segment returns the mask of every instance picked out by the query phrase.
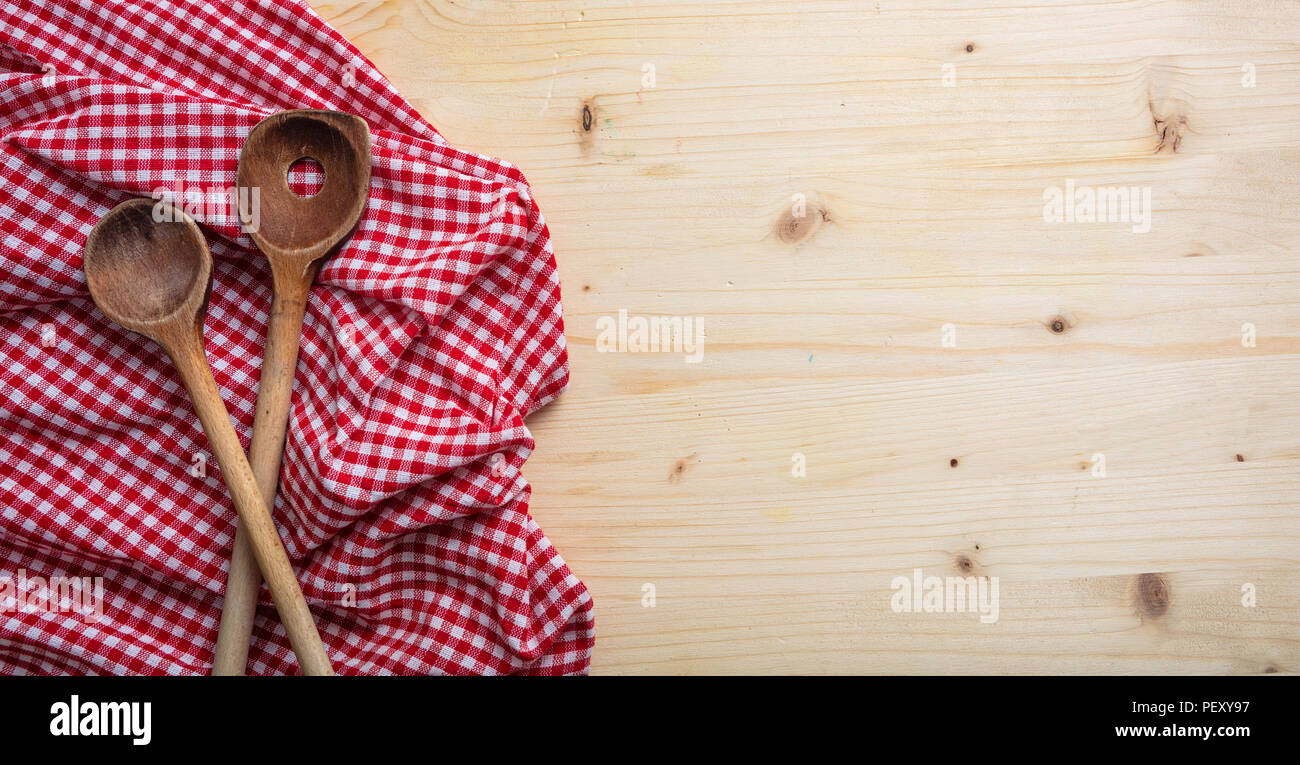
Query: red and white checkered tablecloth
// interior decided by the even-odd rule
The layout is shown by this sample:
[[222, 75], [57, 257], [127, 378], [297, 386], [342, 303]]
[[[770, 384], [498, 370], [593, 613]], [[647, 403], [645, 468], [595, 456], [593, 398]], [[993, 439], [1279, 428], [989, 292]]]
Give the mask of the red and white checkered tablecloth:
[[[373, 176], [368, 208], [353, 237], [326, 263], [310, 296], [275, 519], [338, 673], [581, 673], [589, 669], [594, 633], [591, 597], [528, 514], [530, 490], [519, 470], [535, 444], [522, 418], [560, 394], [569, 379], [558, 280], [546, 226], [522, 174], [508, 163], [452, 148], [348, 41], [297, 0], [0, 0], [0, 472], [0, 575], [15, 586], [0, 592], [0, 674], [206, 673], [210, 671], [236, 515], [178, 376], [159, 346], [110, 323], [89, 301], [81, 266], [85, 237], [98, 218], [122, 200], [165, 190], [198, 215], [215, 258], [214, 285], [204, 333], [216, 380], [246, 448], [250, 434], [270, 296], [270, 273], [227, 202], [243, 138], [258, 120], [277, 110], [312, 107], [362, 115], [373, 133]], [[289, 644], [263, 587], [248, 669], [257, 675], [297, 672]], [[102, 618], [40, 602], [31, 592], [51, 577], [104, 577]]]

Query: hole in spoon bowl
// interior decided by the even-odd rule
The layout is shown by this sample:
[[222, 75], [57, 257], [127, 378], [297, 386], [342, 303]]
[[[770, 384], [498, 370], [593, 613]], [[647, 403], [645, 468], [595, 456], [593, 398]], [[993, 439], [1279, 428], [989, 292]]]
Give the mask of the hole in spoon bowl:
[[310, 157], [302, 157], [291, 164], [287, 172], [287, 182], [290, 189], [295, 195], [304, 198], [311, 198], [320, 192], [325, 180], [324, 168], [314, 159]]

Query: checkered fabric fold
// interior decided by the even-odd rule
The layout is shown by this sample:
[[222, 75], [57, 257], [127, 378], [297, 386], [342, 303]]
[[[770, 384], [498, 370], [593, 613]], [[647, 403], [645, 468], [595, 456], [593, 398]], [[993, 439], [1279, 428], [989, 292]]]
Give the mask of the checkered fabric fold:
[[[560, 394], [569, 379], [557, 276], [547, 228], [521, 173], [502, 161], [453, 149], [349, 42], [300, 2], [189, 0], [0, 0], [0, 388], [0, 575], [31, 588], [52, 577], [104, 577], [103, 613], [99, 619], [0, 589], [0, 674], [206, 673], [210, 671], [236, 517], [208, 444], [176, 373], [160, 347], [109, 322], [89, 301], [81, 266], [86, 235], [101, 215], [126, 198], [165, 194], [200, 220], [216, 263], [204, 338], [217, 382], [246, 449], [251, 429], [270, 298], [270, 272], [229, 204], [241, 145], [252, 126], [272, 112], [294, 108], [336, 109], [364, 117], [374, 137], [369, 206], [352, 238], [324, 266], [310, 295], [275, 519], [338, 673], [581, 673], [588, 670], [594, 637], [591, 598], [528, 514], [530, 491], [519, 470], [535, 444], [522, 418]], [[287, 638], [263, 587], [248, 668], [257, 675], [297, 672]], [[307, 168], [290, 174], [295, 185], [320, 180]]]

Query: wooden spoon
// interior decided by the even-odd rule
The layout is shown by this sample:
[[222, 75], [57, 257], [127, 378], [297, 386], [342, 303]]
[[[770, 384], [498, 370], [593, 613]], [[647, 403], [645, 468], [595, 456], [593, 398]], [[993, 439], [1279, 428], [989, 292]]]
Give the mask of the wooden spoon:
[[[263, 500], [212, 375], [204, 349], [203, 327], [212, 281], [212, 260], [201, 232], [191, 218], [167, 204], [147, 199], [134, 199], [118, 205], [96, 224], [88, 236], [84, 256], [84, 269], [92, 300], [109, 319], [160, 344], [176, 366], [210, 443], [258, 564], [264, 574], [294, 651], [305, 674], [327, 675], [334, 674], [309, 610], [266, 504]], [[164, 222], [155, 222], [155, 206]]]
[[[240, 153], [237, 182], [245, 208], [241, 212], [247, 231], [270, 262], [274, 289], [249, 456], [253, 472], [265, 504], [273, 509], [283, 453], [306, 300], [320, 263], [354, 228], [365, 207], [369, 189], [371, 158], [370, 133], [363, 119], [346, 113], [318, 110], [293, 110], [270, 115], [253, 127]], [[213, 675], [244, 675], [261, 578], [242, 526], [237, 530], [213, 668]], [[325, 180], [319, 192], [302, 198], [288, 187], [287, 174], [294, 162], [306, 158], [314, 159], [324, 170]]]

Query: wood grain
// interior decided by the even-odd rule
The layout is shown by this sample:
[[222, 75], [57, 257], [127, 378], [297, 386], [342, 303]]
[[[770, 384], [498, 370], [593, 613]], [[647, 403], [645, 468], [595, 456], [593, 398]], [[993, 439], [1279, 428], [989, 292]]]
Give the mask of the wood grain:
[[[495, 2], [488, 0], [313, 0], [317, 11], [356, 43], [454, 145], [512, 160], [527, 174], [550, 226], [563, 284], [573, 383], [561, 399], [529, 420], [539, 446], [527, 466], [537, 520], [596, 599], [598, 673], [866, 672], [871, 673], [1282, 673], [1300, 671], [1300, 401], [1298, 124], [1300, 112], [1300, 12], [1288, 2], [960, 3], [876, 2]], [[920, 567], [929, 575], [998, 576], [1001, 618], [985, 625], [971, 614], [895, 614], [890, 583]], [[685, 365], [681, 353], [599, 353], [597, 321], [622, 309], [639, 316], [702, 317], [708, 334], [702, 363]], [[1065, 184], [1150, 188], [1151, 231], [1137, 235], [1127, 223], [1045, 222], [1044, 189]], [[792, 476], [794, 454], [806, 456], [807, 477]], [[802, 193], [808, 214], [793, 218], [792, 199]], [[1105, 455], [1105, 477], [1093, 476], [1094, 455]], [[1255, 607], [1243, 606], [1244, 584], [1254, 585]], [[956, 347], [943, 347], [944, 324], [955, 330]], [[1255, 326], [1255, 345], [1243, 344], [1243, 324]]]

